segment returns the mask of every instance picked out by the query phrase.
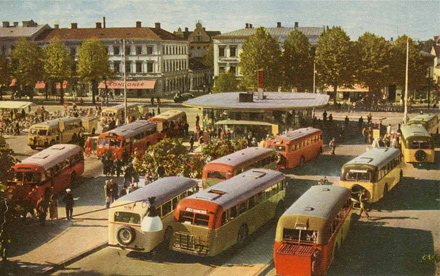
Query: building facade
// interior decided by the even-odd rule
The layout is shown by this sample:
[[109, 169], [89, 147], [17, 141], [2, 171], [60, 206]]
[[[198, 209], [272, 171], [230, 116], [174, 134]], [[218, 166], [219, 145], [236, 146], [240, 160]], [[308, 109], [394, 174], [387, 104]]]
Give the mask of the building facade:
[[[106, 28], [105, 23], [97, 22], [95, 28], [78, 28], [77, 23], [71, 23], [71, 28], [61, 28], [57, 25], [52, 29], [46, 31], [38, 37], [37, 42], [43, 47], [58, 38], [64, 43], [76, 61], [78, 57], [79, 49], [82, 42], [88, 39], [100, 39], [106, 46], [108, 51], [110, 67], [115, 73], [115, 79], [107, 81], [107, 86], [116, 96], [121, 95], [124, 87], [123, 76], [125, 70], [127, 82], [127, 96], [142, 97], [161, 96], [187, 90], [189, 86], [188, 72], [189, 68], [189, 46], [188, 42], [161, 28], [160, 23], [155, 23], [155, 27], [143, 27], [140, 21], [136, 21], [136, 27]], [[99, 88], [105, 88], [105, 84], [101, 83]]]
[[[242, 49], [243, 44], [245, 43], [249, 36], [253, 35], [256, 30], [252, 25], [253, 24], [246, 23], [245, 28], [215, 36], [213, 39], [214, 43], [214, 76], [218, 76], [222, 71], [230, 71], [235, 73], [239, 77], [243, 76], [239, 70], [239, 64], [240, 60], [239, 55]], [[299, 30], [307, 36], [312, 46], [316, 46], [319, 36], [325, 31], [325, 27], [300, 27], [296, 21], [294, 27], [282, 27], [281, 22], [278, 22], [276, 28], [266, 28], [272, 37], [277, 37], [281, 47], [283, 46], [284, 42], [287, 38], [289, 33], [295, 30]]]
[[188, 27], [186, 27], [184, 32], [180, 27], [174, 34], [179, 37], [189, 41], [190, 45], [190, 58], [203, 58], [206, 54], [206, 52], [211, 44], [213, 43], [213, 37], [221, 34], [221, 31], [206, 31], [205, 26], [204, 28], [200, 22], [198, 22], [193, 32], [189, 31]]

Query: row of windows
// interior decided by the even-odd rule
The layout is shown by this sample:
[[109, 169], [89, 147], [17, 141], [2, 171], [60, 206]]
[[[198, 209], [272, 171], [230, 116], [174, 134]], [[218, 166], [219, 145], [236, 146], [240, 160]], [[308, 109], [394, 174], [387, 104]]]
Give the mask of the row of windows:
[[183, 59], [180, 60], [168, 60], [163, 62], [163, 71], [166, 72], [170, 72], [182, 70], [188, 70], [187, 61]]
[[195, 186], [187, 190], [170, 200], [163, 204], [157, 208], [158, 212], [159, 215], [160, 213], [161, 218], [167, 215], [173, 211], [174, 211], [177, 206], [178, 202], [179, 202], [183, 199], [193, 194], [198, 192], [199, 188], [198, 186]]
[[187, 51], [187, 46], [183, 45], [178, 45], [180, 46], [174, 45], [165, 45], [167, 46], [163, 46], [163, 51], [164, 55], [173, 55], [188, 54]]
[[55, 176], [59, 174], [64, 170], [69, 168], [74, 165], [80, 162], [84, 159], [82, 152], [78, 152], [77, 154], [67, 157], [65, 160], [58, 163], [51, 168], [49, 169], [49, 173], [48, 177], [50, 178]]
[[246, 171], [253, 168], [262, 168], [268, 166], [272, 163], [274, 164], [275, 163], [277, 158], [276, 154], [272, 154], [272, 152], [270, 155], [262, 159], [255, 162], [244, 168], [239, 171], [235, 171], [235, 175]]
[[[238, 67], [236, 66], [230, 65], [229, 68], [229, 72], [231, 72], [235, 74], [237, 74], [238, 70]], [[226, 71], [225, 66], [219, 66], [219, 73], [221, 73], [225, 71]]]
[[378, 180], [382, 179], [385, 176], [389, 173], [402, 162], [401, 157], [401, 155], [399, 155], [397, 156], [385, 165], [379, 170], [378, 176]]
[[[237, 47], [236, 45], [233, 45], [229, 46], [229, 57], [237, 57]], [[219, 57], [225, 57], [226, 55], [226, 47], [224, 46], [219, 46]]]
[[[144, 71], [144, 63], [140, 61], [132, 62], [130, 61], [126, 61], [125, 66], [126, 73], [143, 73]], [[121, 62], [119, 61], [114, 61], [113, 64], [113, 68], [116, 74], [121, 72]], [[153, 73], [154, 71], [154, 62], [147, 62], [146, 65], [146, 72], [149, 73]], [[132, 63], [136, 64], [135, 65], [135, 68], [133, 68]]]
[[310, 137], [309, 137], [296, 144], [292, 145], [291, 150], [292, 151], [294, 151], [302, 149], [307, 147], [321, 140], [322, 140], [322, 135], [318, 135]]

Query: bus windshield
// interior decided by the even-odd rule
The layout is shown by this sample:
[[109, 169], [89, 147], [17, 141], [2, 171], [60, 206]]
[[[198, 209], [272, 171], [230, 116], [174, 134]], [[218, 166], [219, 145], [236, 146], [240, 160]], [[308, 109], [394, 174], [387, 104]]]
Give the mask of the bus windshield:
[[113, 148], [120, 148], [121, 146], [121, 141], [116, 139], [110, 139], [110, 147]]
[[43, 129], [32, 129], [31, 131], [31, 135], [38, 135], [45, 136], [47, 134], [47, 130]]
[[17, 171], [15, 174], [14, 180], [19, 182], [32, 183], [37, 183], [41, 182], [41, 174], [38, 172], [25, 172]]
[[108, 147], [109, 143], [109, 139], [99, 139], [99, 146], [102, 147]]
[[318, 232], [319, 231], [308, 230], [292, 229], [284, 228], [283, 231], [283, 240], [288, 241], [310, 242], [317, 242]]
[[179, 218], [179, 222], [201, 226], [206, 226], [206, 228], [209, 224], [209, 215], [200, 214], [186, 211], [181, 211], [180, 214]]
[[346, 180], [351, 181], [369, 181], [370, 179], [370, 173], [367, 171], [360, 171], [362, 170], [356, 171], [352, 170], [348, 172], [347, 172], [345, 176]]
[[276, 150], [277, 151], [283, 151], [284, 153], [285, 149], [285, 146], [271, 146], [271, 148]]
[[207, 178], [210, 179], [221, 179], [226, 180], [226, 173], [224, 172], [213, 171], [209, 171], [208, 174]]
[[411, 149], [430, 149], [430, 143], [427, 141], [411, 141], [409, 147]]
[[125, 212], [115, 212], [114, 216], [114, 220], [115, 222], [119, 222], [133, 224], [140, 224], [141, 220], [140, 215], [135, 213]]

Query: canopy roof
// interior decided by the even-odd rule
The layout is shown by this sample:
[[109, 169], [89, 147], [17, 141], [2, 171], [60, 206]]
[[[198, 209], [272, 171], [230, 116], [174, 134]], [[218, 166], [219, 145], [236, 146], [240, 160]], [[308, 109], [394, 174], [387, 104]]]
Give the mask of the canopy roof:
[[38, 106], [32, 102], [20, 101], [0, 101], [0, 109], [24, 109], [28, 107], [29, 106], [34, 107]]
[[257, 125], [268, 126], [272, 126], [273, 124], [265, 122], [257, 121], [239, 120], [223, 120], [216, 122], [215, 125]]

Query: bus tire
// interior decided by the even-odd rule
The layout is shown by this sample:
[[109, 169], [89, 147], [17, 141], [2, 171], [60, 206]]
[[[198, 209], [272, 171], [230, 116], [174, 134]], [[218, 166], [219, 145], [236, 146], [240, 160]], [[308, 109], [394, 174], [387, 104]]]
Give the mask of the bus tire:
[[383, 195], [384, 198], [388, 193], [389, 191], [389, 187], [387, 182], [384, 186]]
[[34, 149], [35, 151], [36, 147], [35, 145], [31, 145], [30, 147], [33, 151]]
[[132, 227], [126, 226], [122, 226], [120, 227], [119, 227], [116, 233], [116, 238], [119, 244], [123, 245], [127, 245], [131, 243], [135, 240], [136, 235], [135, 231]]
[[415, 154], [415, 159], [420, 162], [420, 161], [424, 161], [425, 160], [427, 156], [426, 152], [422, 150], [418, 150]]
[[242, 245], [247, 238], [248, 234], [248, 228], [246, 224], [242, 224], [240, 228], [237, 235], [237, 244]]
[[275, 218], [278, 220], [284, 212], [285, 210], [283, 201], [281, 200], [278, 204], [276, 208], [275, 214]]

